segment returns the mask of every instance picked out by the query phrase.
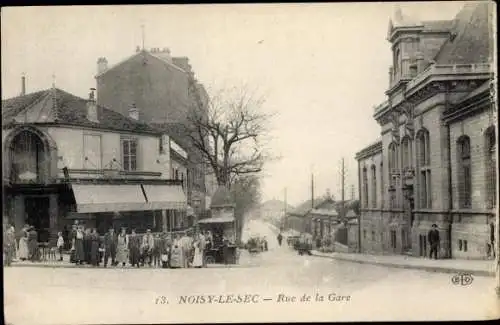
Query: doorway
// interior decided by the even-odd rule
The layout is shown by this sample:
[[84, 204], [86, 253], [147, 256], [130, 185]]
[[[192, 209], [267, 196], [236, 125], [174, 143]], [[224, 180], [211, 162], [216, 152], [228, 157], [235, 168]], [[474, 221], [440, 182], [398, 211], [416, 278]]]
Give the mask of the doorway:
[[27, 223], [32, 226], [37, 230], [39, 242], [49, 242], [50, 226], [50, 219], [49, 208], [50, 204], [49, 197], [39, 196], [32, 197], [25, 197], [25, 208]]

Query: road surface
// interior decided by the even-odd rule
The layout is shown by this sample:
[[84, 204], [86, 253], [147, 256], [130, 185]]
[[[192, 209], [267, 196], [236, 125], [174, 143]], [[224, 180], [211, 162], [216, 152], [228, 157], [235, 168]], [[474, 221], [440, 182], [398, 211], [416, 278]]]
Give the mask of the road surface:
[[199, 269], [108, 269], [13, 267], [4, 269], [4, 297], [6, 321], [13, 324], [135, 323], [211, 322], [332, 321], [405, 320], [445, 320], [486, 319], [498, 317], [499, 304], [492, 292], [495, 285], [493, 278], [476, 277], [470, 286], [458, 286], [451, 283], [451, 275], [401, 269], [396, 269], [338, 261], [326, 258], [298, 256], [291, 248], [278, 246], [272, 229], [261, 223], [257, 222], [250, 225], [250, 232], [260, 232], [269, 239], [270, 251], [253, 256], [243, 251], [240, 266]]

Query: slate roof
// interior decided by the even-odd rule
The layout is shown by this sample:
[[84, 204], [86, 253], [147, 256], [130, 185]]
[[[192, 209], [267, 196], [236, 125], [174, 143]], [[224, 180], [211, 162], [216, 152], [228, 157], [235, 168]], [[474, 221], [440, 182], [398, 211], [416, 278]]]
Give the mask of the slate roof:
[[[160, 134], [157, 130], [151, 127], [146, 124], [132, 119], [114, 111], [101, 106], [97, 106], [98, 124], [87, 119], [87, 100], [57, 88], [50, 89], [44, 90], [4, 100], [2, 100], [2, 123], [8, 123], [21, 114], [28, 114], [32, 111], [39, 111], [41, 116], [43, 111], [47, 117], [43, 118], [32, 118], [26, 121], [26, 123], [54, 123], [97, 128], [102, 129], [133, 132]], [[56, 110], [54, 115], [54, 106]]]
[[432, 31], [446, 31], [452, 28], [454, 21], [452, 20], [434, 20], [432, 21], [423, 21], [422, 24], [424, 26], [423, 31], [427, 32]]
[[477, 1], [477, 2], [465, 4], [463, 8], [457, 15], [454, 21], [451, 32], [456, 36], [447, 40], [434, 59], [437, 64], [465, 64], [489, 62], [493, 54], [493, 35], [492, 24], [493, 24], [492, 15], [493, 11], [490, 2]]

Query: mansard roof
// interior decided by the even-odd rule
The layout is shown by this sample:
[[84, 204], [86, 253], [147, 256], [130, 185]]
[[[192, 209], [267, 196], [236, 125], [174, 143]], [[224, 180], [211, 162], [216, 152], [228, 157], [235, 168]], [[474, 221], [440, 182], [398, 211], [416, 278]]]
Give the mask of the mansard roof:
[[456, 64], [487, 63], [492, 59], [493, 53], [493, 11], [491, 3], [480, 1], [472, 3], [467, 3], [457, 15], [455, 19], [451, 30], [452, 35], [441, 48], [434, 60], [438, 64]]

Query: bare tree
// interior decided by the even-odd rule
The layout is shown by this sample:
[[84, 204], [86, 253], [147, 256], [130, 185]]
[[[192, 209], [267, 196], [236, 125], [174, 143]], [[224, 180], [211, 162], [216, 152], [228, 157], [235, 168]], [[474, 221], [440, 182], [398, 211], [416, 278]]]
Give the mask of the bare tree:
[[265, 161], [272, 158], [266, 148], [269, 132], [268, 126], [272, 114], [260, 112], [264, 101], [263, 97], [258, 97], [244, 89], [233, 89], [221, 91], [217, 95], [209, 97], [207, 104], [197, 100], [188, 114], [187, 133], [193, 146], [198, 149], [205, 164], [209, 166], [209, 170], [214, 174], [218, 184], [230, 188], [238, 177], [254, 174], [261, 172]]

